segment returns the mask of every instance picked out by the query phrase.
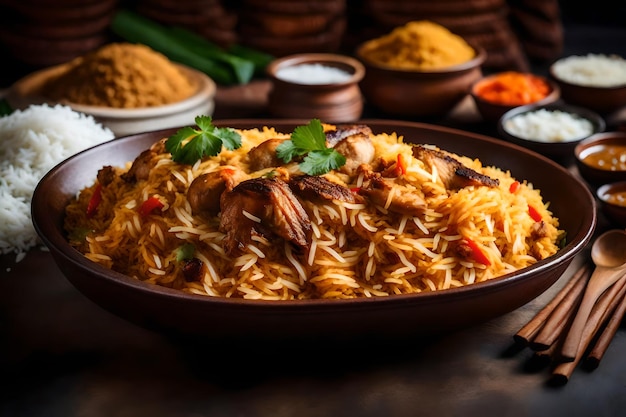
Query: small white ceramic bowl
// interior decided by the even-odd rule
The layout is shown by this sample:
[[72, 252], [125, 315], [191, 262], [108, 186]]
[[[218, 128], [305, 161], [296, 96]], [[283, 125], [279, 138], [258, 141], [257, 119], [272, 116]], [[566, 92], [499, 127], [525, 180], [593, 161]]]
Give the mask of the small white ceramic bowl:
[[64, 104], [76, 111], [93, 116], [95, 120], [107, 127], [118, 137], [149, 131], [189, 125], [193, 125], [195, 117], [199, 115], [212, 115], [214, 110], [214, 99], [216, 91], [216, 83], [204, 73], [182, 65], [176, 64], [192, 81], [197, 87], [196, 92], [191, 96], [181, 101], [160, 106], [136, 108], [119, 108], [85, 105], [68, 102], [54, 102], [42, 96], [39, 92], [46, 80], [63, 72], [66, 68], [65, 64], [35, 72], [23, 78], [10, 87], [6, 96], [7, 101], [13, 109], [24, 109], [33, 104]]

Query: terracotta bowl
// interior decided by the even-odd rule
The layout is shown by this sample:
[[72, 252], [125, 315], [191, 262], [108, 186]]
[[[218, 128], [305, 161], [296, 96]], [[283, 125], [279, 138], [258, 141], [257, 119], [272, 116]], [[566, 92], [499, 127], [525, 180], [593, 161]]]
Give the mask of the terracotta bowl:
[[615, 227], [626, 228], [626, 180], [607, 184], [605, 184], [599, 187], [596, 192], [597, 198], [598, 196], [599, 206], [605, 216]]
[[194, 69], [176, 64], [196, 84], [196, 92], [188, 98], [178, 102], [159, 106], [126, 109], [78, 104], [66, 101], [58, 102], [53, 101], [41, 94], [42, 87], [47, 80], [63, 73], [66, 69], [68, 64], [63, 64], [32, 73], [12, 85], [8, 91], [6, 98], [12, 108], [23, 109], [32, 104], [40, 104], [47, 103], [51, 105], [59, 103], [67, 105], [76, 111], [91, 115], [99, 122], [110, 129], [117, 137], [148, 131], [193, 124], [196, 116], [201, 115], [212, 115], [214, 110], [214, 99], [216, 91], [216, 85], [214, 81], [203, 73]]
[[[159, 331], [218, 340], [234, 340], [252, 338], [264, 340], [324, 339], [333, 340], [355, 340], [374, 335], [378, 338], [402, 338], [446, 332], [480, 323], [519, 308], [539, 295], [555, 283], [577, 254], [583, 250], [592, 237], [596, 224], [596, 202], [586, 185], [559, 165], [525, 149], [496, 139], [432, 125], [393, 121], [363, 120], [376, 133], [396, 132], [408, 141], [420, 142], [424, 137], [431, 143], [461, 154], [481, 159], [483, 163], [509, 169], [514, 176], [526, 179], [539, 188], [567, 234], [567, 242], [557, 254], [516, 272], [484, 282], [448, 290], [415, 294], [343, 300], [266, 301], [220, 298], [189, 294], [143, 282], [110, 270], [89, 260], [68, 244], [63, 228], [65, 207], [78, 191], [95, 179], [98, 169], [104, 165], [124, 165], [156, 141], [173, 133], [175, 129], [157, 131], [121, 138], [79, 153], [52, 169], [37, 185], [32, 200], [33, 223], [44, 244], [48, 247], [57, 265], [71, 283], [94, 302], [113, 313], [142, 326]], [[243, 128], [271, 126], [280, 131], [289, 132], [306, 122], [302, 120], [238, 120], [215, 121], [216, 125]], [[576, 201], [576, 210], [572, 210], [572, 201]]]
[[597, 133], [577, 144], [574, 150], [576, 165], [581, 176], [591, 185], [595, 187], [608, 183], [626, 181], [626, 166], [618, 166], [612, 167], [606, 164], [602, 167], [598, 166], [597, 162], [598, 158], [590, 155], [593, 154], [598, 155], [596, 152], [609, 148], [614, 148], [616, 156], [612, 156], [610, 160], [621, 160], [626, 158], [626, 132], [616, 131]]
[[481, 64], [486, 60], [486, 53], [483, 48], [474, 46], [476, 53], [475, 57], [469, 61], [464, 63], [437, 70], [404, 70], [374, 63], [363, 57], [362, 50], [365, 45], [361, 45], [356, 52], [356, 57], [364, 64], [366, 72], [361, 84], [361, 88], [367, 103], [389, 115], [411, 117], [442, 117], [449, 113], [468, 95], [471, 85], [482, 76]]
[[626, 83], [613, 86], [592, 86], [565, 80], [558, 75], [554, 68], [559, 62], [558, 60], [550, 66], [549, 73], [551, 78], [559, 85], [561, 92], [561, 96], [564, 101], [571, 104], [585, 107], [593, 110], [603, 115], [610, 114], [626, 107]]
[[497, 123], [501, 116], [509, 110], [525, 105], [545, 105], [557, 102], [560, 98], [560, 89], [555, 82], [545, 77], [530, 73], [518, 73], [523, 76], [535, 77], [548, 85], [549, 91], [547, 95], [541, 99], [530, 101], [511, 104], [505, 104], [489, 100], [479, 93], [481, 88], [490, 83], [494, 82], [502, 73], [501, 72], [484, 76], [473, 84], [470, 89], [470, 94], [478, 112], [484, 121]]
[[[533, 105], [523, 106], [512, 109], [507, 112], [499, 119], [497, 128], [499, 136], [508, 141], [527, 148], [552, 159], [562, 164], [567, 165], [574, 162], [574, 150], [578, 143], [590, 136], [596, 133], [604, 131], [606, 124], [604, 120], [600, 115], [593, 111], [585, 108], [559, 103], [544, 105]], [[588, 120], [591, 125], [591, 130], [588, 134], [571, 139], [559, 141], [549, 140], [537, 136], [533, 136], [530, 129], [522, 135], [516, 133], [507, 128], [508, 123], [514, 118], [536, 112], [541, 110], [545, 110], [551, 112], [558, 111], [570, 114], [575, 117]], [[556, 124], [549, 123], [552, 127], [556, 128]]]
[[[350, 122], [358, 120], [361, 116], [363, 109], [363, 98], [358, 84], [364, 76], [365, 70], [359, 61], [344, 55], [320, 53], [306, 53], [286, 56], [275, 60], [269, 64], [266, 70], [272, 84], [268, 99], [269, 112], [275, 117], [292, 118], [316, 118], [332, 123]], [[334, 72], [339, 72], [339, 78], [335, 78]]]

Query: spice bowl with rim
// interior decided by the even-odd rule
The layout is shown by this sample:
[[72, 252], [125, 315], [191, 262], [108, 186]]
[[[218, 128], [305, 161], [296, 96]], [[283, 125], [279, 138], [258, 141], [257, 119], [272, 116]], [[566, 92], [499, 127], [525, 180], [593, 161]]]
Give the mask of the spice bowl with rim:
[[499, 136], [505, 140], [532, 150], [564, 165], [573, 163], [575, 148], [579, 142], [597, 133], [604, 131], [606, 127], [606, 122], [599, 114], [586, 108], [560, 103], [555, 103], [546, 105], [530, 105], [517, 107], [508, 111], [499, 119], [497, 127]]
[[363, 109], [363, 99], [359, 85], [365, 73], [363, 65], [357, 60], [351, 57], [339, 54], [325, 53], [305, 53], [290, 55], [276, 59], [269, 64], [266, 71], [271, 82], [271, 87], [268, 97], [268, 110], [273, 116], [282, 118], [305, 119], [317, 118], [324, 122], [333, 123], [351, 122], [357, 120], [361, 117]]
[[608, 131], [595, 134], [577, 144], [574, 151], [576, 165], [581, 176], [593, 187], [598, 187], [604, 184], [626, 181], [626, 132], [618, 131]]
[[607, 115], [626, 107], [626, 59], [616, 55], [590, 54], [581, 56], [575, 55], [562, 58], [554, 62], [549, 69], [549, 76], [559, 85], [562, 99], [567, 103], [582, 106], [593, 110], [603, 115]]
[[510, 71], [498, 72], [486, 75], [475, 82], [470, 89], [470, 94], [478, 112], [485, 122], [497, 122], [504, 113], [514, 108], [526, 105], [547, 105], [558, 101], [560, 97], [560, 89], [556, 83], [546, 77], [528, 72]]
[[599, 202], [599, 208], [611, 224], [621, 228], [626, 228], [626, 181], [620, 181], [602, 185], [595, 191]]
[[107, 127], [118, 137], [149, 131], [194, 124], [195, 116], [202, 115], [213, 115], [217, 86], [213, 80], [205, 74], [192, 68], [178, 64], [174, 64], [188, 77], [194, 87], [195, 92], [185, 99], [167, 104], [145, 107], [126, 108], [99, 106], [80, 104], [64, 100], [58, 101], [45, 96], [42, 92], [43, 85], [50, 79], [58, 76], [67, 70], [67, 63], [34, 72], [19, 80], [8, 89], [6, 99], [10, 106], [15, 109], [24, 109], [33, 104], [66, 105], [75, 111], [93, 116], [95, 120]]
[[477, 80], [482, 77], [482, 65], [486, 58], [486, 52], [482, 47], [472, 46], [475, 52], [474, 58], [456, 65], [435, 69], [405, 69], [373, 62], [364, 56], [363, 44], [356, 50], [356, 56], [364, 64], [366, 73], [361, 85], [366, 103], [389, 115], [408, 117], [422, 117], [426, 118], [443, 117], [452, 111], [468, 94], [470, 86]]

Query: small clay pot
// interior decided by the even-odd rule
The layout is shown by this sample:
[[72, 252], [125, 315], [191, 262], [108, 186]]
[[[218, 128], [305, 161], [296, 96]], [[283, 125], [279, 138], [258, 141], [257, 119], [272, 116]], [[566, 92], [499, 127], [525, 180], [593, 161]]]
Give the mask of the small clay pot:
[[[274, 116], [284, 118], [304, 119], [319, 118], [322, 122], [335, 123], [350, 122], [358, 120], [361, 116], [363, 109], [363, 100], [359, 84], [365, 73], [363, 65], [358, 61], [350, 57], [336, 54], [316, 53], [307, 53], [287, 56], [273, 61], [267, 68], [267, 72], [272, 84], [268, 99], [269, 111]], [[280, 71], [285, 68], [308, 64], [317, 65], [340, 70], [348, 74], [347, 78], [341, 81], [315, 81], [310, 78], [298, 80], [287, 80], [280, 77]]]

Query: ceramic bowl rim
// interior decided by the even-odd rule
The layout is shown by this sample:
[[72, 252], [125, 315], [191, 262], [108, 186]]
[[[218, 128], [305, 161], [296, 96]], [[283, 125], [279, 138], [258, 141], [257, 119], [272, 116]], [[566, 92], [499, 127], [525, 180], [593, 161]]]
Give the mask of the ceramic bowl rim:
[[[10, 87], [6, 97], [9, 104], [21, 107], [20, 102], [31, 100], [35, 103], [47, 103], [51, 105], [66, 105], [77, 111], [92, 115], [97, 118], [120, 119], [139, 119], [163, 116], [179, 113], [190, 109], [214, 98], [217, 90], [217, 85], [209, 76], [200, 71], [182, 64], [171, 63], [192, 78], [197, 85], [197, 89], [191, 96], [179, 101], [158, 106], [131, 108], [116, 108], [78, 104], [66, 100], [54, 101], [37, 94], [37, 88], [40, 88], [46, 77], [60, 74], [69, 67], [70, 63], [62, 64], [34, 72], [19, 80]], [[32, 91], [26, 90], [29, 83], [34, 83]]]
[[[267, 67], [265, 72], [273, 81], [295, 86], [313, 88], [335, 87], [356, 84], [362, 80], [366, 71], [364, 65], [356, 59], [346, 55], [334, 53], [297, 53], [277, 58], [270, 62]], [[279, 69], [298, 65], [306, 63], [319, 63], [340, 64], [352, 68], [349, 79], [341, 82], [319, 83], [301, 83], [280, 78], [276, 75]]]
[[391, 74], [412, 75], [433, 75], [442, 76], [460, 73], [480, 67], [485, 61], [487, 57], [487, 52], [482, 46], [467, 42], [475, 52], [474, 58], [458, 64], [436, 69], [414, 69], [398, 68], [390, 65], [373, 62], [363, 56], [362, 52], [367, 41], [358, 45], [355, 52], [355, 56], [367, 67], [383, 72]]
[[[489, 106], [503, 110], [507, 109], [511, 109], [523, 106], [534, 105], [545, 105], [554, 103], [560, 99], [560, 95], [561, 93], [559, 85], [548, 77], [527, 71], [504, 70], [485, 75], [473, 82], [470, 86], [469, 93], [476, 102], [480, 102]], [[533, 76], [542, 80], [548, 84], [551, 90], [548, 95], [532, 103], [520, 104], [504, 104], [488, 100], [479, 95], [475, 91], [479, 84], [492, 80], [503, 73], [507, 73], [512, 72]]]
[[[281, 301], [222, 298], [191, 294], [143, 282], [106, 268], [89, 260], [77, 250], [70, 246], [56, 224], [46, 221], [48, 212], [47, 205], [43, 204], [48, 196], [41, 190], [59, 182], [55, 181], [73, 161], [90, 157], [104, 147], [117, 147], [149, 134], [173, 133], [177, 129], [165, 129], [158, 131], [131, 135], [100, 144], [80, 152], [63, 161], [46, 173], [36, 187], [33, 197], [32, 209], [34, 226], [42, 240], [53, 253], [107, 281], [114, 281], [119, 285], [147, 292], [154, 296], [167, 298], [184, 299], [188, 302], [243, 306], [252, 309], [272, 309], [289, 310], [298, 309], [305, 305], [307, 309], [326, 309], [330, 306], [338, 308], [368, 308], [374, 306], [378, 308], [392, 307], [398, 303], [413, 301], [424, 303], [442, 302], [441, 300], [471, 297], [478, 291], [491, 292], [510, 283], [531, 278], [536, 274], [553, 269], [558, 263], [574, 257], [590, 240], [596, 225], [595, 211], [586, 215], [588, 228], [580, 231], [578, 236], [570, 236], [571, 240], [561, 250], [560, 254], [547, 258], [521, 270], [482, 282], [462, 287], [438, 291], [380, 297], [332, 300], [324, 299], [291, 300]], [[515, 144], [506, 144], [518, 151], [531, 154], [558, 170], [565, 171], [565, 169], [552, 161]], [[367, 119], [362, 123], [383, 123], [406, 126], [430, 126], [425, 124], [398, 121]], [[248, 124], [255, 125], [254, 120], [238, 119], [219, 121], [225, 126], [235, 123], [241, 126]], [[462, 132], [467, 136], [498, 144], [499, 140], [480, 135]], [[286, 119], [276, 119], [277, 124], [306, 123], [304, 120]], [[577, 179], [581, 186], [580, 190], [589, 194], [593, 208], [596, 204], [590, 191]], [[438, 131], [457, 133], [461, 131], [437, 126]]]
[[565, 80], [557, 75], [554, 70], [554, 66], [559, 62], [567, 58], [574, 56], [578, 57], [583, 55], [572, 55], [560, 58], [551, 63], [548, 69], [549, 77], [553, 79], [557, 82], [562, 84], [570, 88], [574, 88], [579, 89], [582, 91], [599, 91], [610, 92], [622, 90], [626, 89], [626, 82], [623, 84], [611, 86], [601, 86], [581, 84]]
[[[521, 143], [537, 144], [537, 146], [557, 146], [561, 145], [568, 146], [576, 145], [582, 141], [586, 140], [595, 135], [604, 132], [606, 128], [606, 122], [600, 114], [593, 110], [581, 106], [558, 102], [546, 104], [531, 104], [513, 108], [504, 113], [499, 119], [497, 125], [498, 132], [501, 136], [513, 139]], [[532, 112], [540, 109], [555, 110], [560, 110], [577, 115], [590, 121], [593, 126], [593, 132], [587, 136], [568, 141], [558, 142], [544, 142], [531, 139], [527, 139], [519, 136], [506, 130], [504, 126], [505, 122], [510, 119], [521, 114]]]

